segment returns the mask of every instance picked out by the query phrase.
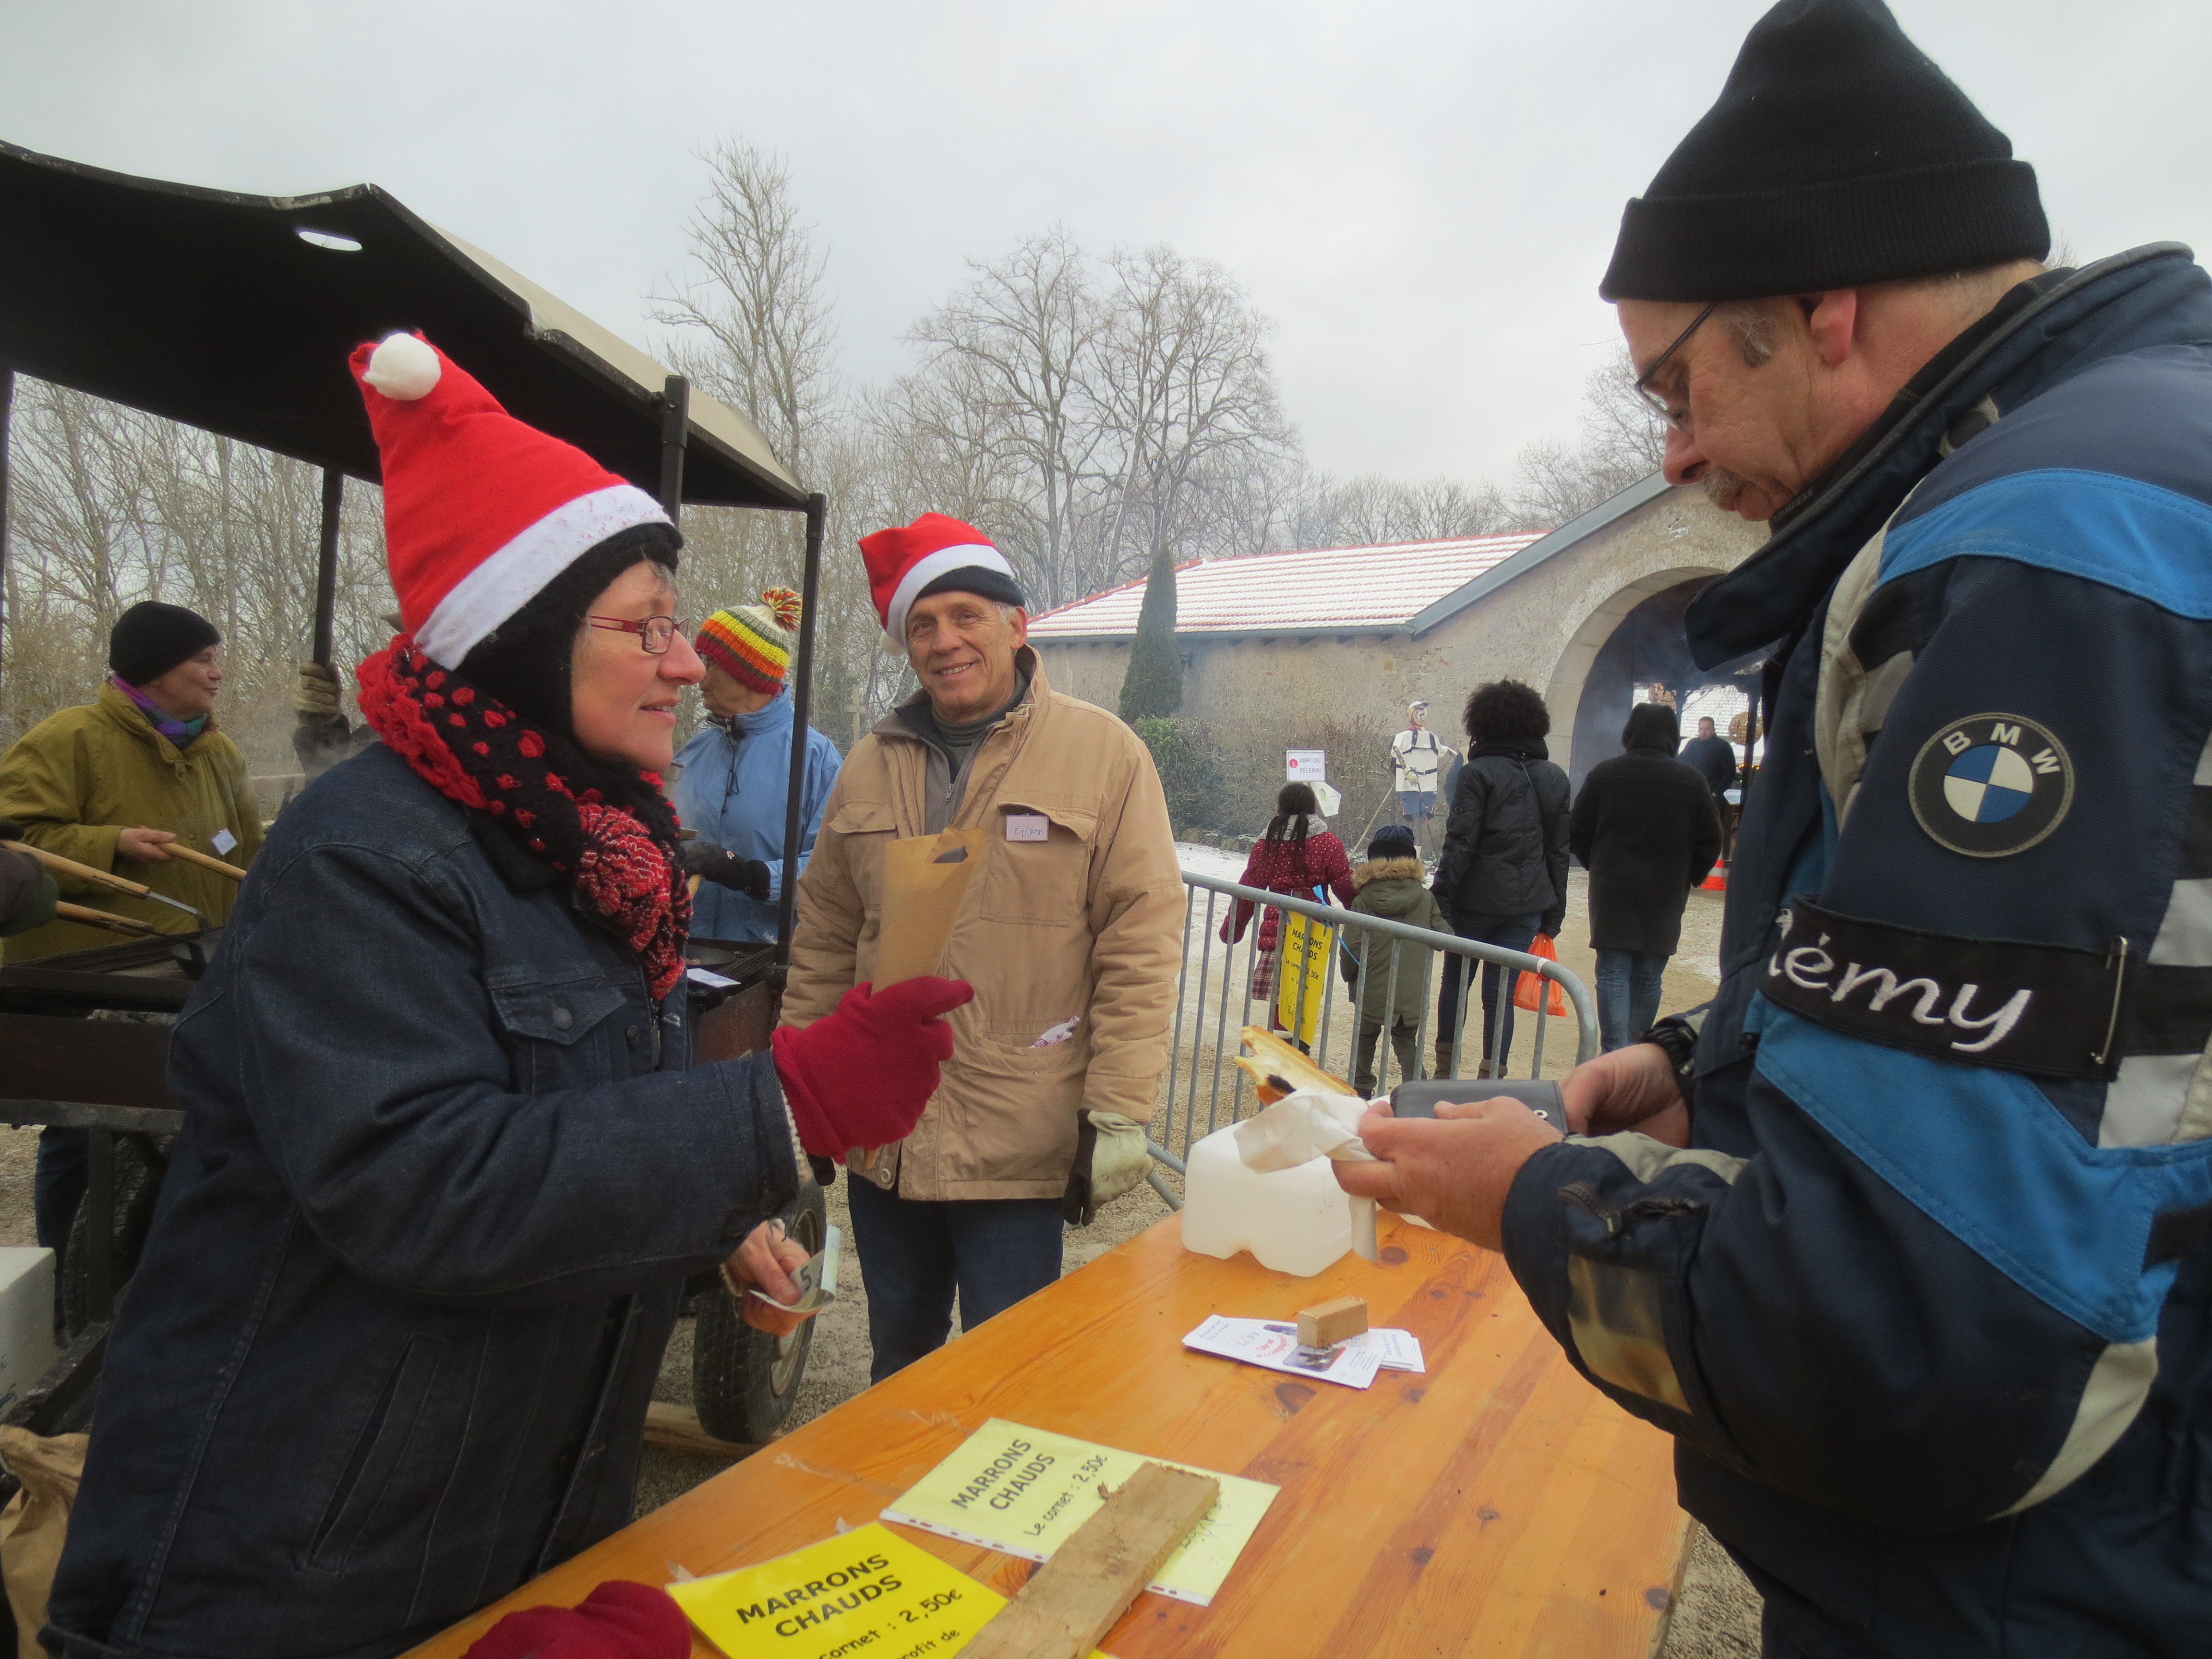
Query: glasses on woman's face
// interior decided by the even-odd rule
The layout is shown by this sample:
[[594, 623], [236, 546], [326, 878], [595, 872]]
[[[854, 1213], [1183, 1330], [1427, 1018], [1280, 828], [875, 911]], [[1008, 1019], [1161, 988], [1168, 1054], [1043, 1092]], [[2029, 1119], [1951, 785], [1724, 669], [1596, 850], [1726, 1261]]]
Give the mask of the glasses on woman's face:
[[1677, 337], [1634, 382], [1634, 393], [1656, 415], [1677, 430], [1687, 433], [1691, 426], [1691, 415], [1686, 395], [1682, 408], [1675, 409], [1670, 399], [1654, 386], [1653, 380], [1714, 313], [1719, 302], [1706, 305]]
[[656, 615], [635, 620], [592, 615], [587, 617], [588, 624], [596, 629], [629, 633], [638, 635], [641, 650], [649, 654], [661, 654], [667, 652], [677, 633], [687, 626], [672, 616]]

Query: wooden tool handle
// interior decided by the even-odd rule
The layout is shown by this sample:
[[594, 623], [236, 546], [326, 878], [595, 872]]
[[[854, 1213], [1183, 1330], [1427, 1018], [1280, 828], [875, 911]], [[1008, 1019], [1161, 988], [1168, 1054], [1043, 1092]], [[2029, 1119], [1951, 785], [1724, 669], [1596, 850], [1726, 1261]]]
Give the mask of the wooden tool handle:
[[238, 881], [242, 881], [247, 873], [244, 869], [184, 846], [180, 843], [168, 843], [163, 849], [172, 857], [196, 865]]
[[56, 872], [88, 881], [137, 897], [145, 897], [150, 890], [145, 885], [47, 851], [24, 841], [16, 840], [0, 843], [7, 848], [27, 854]]
[[147, 924], [92, 908], [62, 901], [56, 905], [56, 917], [138, 938], [159, 937], [162, 931]]

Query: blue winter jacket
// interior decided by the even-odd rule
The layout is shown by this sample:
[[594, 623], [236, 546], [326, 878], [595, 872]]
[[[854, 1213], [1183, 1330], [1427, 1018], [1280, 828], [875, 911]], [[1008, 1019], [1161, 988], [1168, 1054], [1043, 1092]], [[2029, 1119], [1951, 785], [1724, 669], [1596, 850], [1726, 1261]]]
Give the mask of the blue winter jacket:
[[407, 1649], [630, 1521], [643, 1417], [687, 1276], [720, 1261], [797, 1189], [790, 1132], [768, 1056], [693, 1067], [682, 990], [656, 1005], [632, 954], [500, 832], [435, 792], [381, 745], [331, 769], [284, 811], [245, 884], [216, 958], [176, 1025], [169, 1083], [185, 1115], [147, 1248], [118, 1314], [81, 1491], [51, 1601], [49, 1634], [67, 1655], [207, 1659], [380, 1659]]
[[2185, 249], [2162, 244], [2025, 284], [1925, 368], [1869, 434], [1784, 517], [1766, 548], [1699, 597], [1689, 617], [1692, 647], [1708, 665], [1765, 648], [1770, 738], [1731, 867], [1720, 995], [1701, 1016], [1688, 1152], [1632, 1134], [1568, 1141], [1532, 1158], [1510, 1194], [1505, 1249], [1518, 1280], [1584, 1374], [1625, 1407], [1675, 1434], [1681, 1498], [1747, 1566], [1767, 1601], [1771, 1652], [1834, 1656], [2122, 1656], [2205, 1652], [2212, 1602], [2212, 285]]
[[[709, 722], [684, 745], [675, 758], [682, 769], [671, 793], [684, 828], [744, 859], [763, 860], [770, 872], [771, 894], [766, 903], [717, 884], [702, 882], [696, 898], [692, 932], [699, 937], [738, 941], [773, 941], [777, 936], [783, 867], [793, 714], [792, 698], [784, 694], [757, 713], [734, 716], [726, 728]], [[803, 872], [819, 830], [823, 809], [842, 762], [831, 739], [811, 727], [807, 730], [799, 868]]]

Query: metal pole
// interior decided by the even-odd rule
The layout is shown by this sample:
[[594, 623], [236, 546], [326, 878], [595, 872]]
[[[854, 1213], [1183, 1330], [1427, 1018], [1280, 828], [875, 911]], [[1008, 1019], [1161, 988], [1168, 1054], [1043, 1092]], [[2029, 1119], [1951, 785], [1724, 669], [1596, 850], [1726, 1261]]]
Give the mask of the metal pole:
[[659, 495], [661, 506], [672, 523], [680, 527], [684, 453], [688, 440], [688, 380], [682, 375], [669, 375], [665, 382], [662, 401], [661, 468]]
[[312, 660], [327, 668], [332, 662], [338, 538], [343, 502], [343, 475], [333, 467], [323, 471], [318, 546], [318, 564], [313, 612]]
[[802, 816], [817, 610], [826, 514], [826, 497], [817, 491], [807, 497], [805, 556], [798, 648], [794, 673], [792, 738], [787, 800], [777, 951], [779, 962], [788, 963], [795, 920], [796, 893], [802, 842]]
[[4, 644], [5, 632], [4, 606], [8, 543], [7, 538], [9, 465], [9, 434], [15, 380], [13, 369], [0, 368], [0, 644]]

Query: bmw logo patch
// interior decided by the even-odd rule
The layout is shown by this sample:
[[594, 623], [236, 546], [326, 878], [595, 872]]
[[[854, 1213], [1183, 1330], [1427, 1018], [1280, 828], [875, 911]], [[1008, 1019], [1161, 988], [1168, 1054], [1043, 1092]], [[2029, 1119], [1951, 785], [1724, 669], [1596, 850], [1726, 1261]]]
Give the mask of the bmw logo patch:
[[2056, 829], [2070, 807], [2075, 785], [2070, 759], [2062, 744], [2040, 724], [2017, 715], [1984, 713], [1958, 720], [1939, 730], [1923, 746], [1912, 766], [1909, 784], [1912, 809], [1923, 829], [1942, 847], [1967, 856], [1991, 858], [2017, 854], [2039, 843]]

